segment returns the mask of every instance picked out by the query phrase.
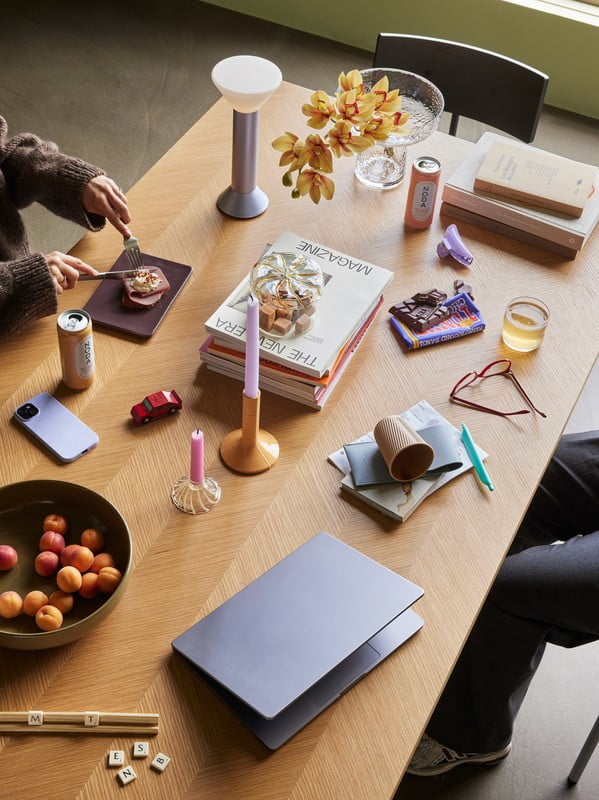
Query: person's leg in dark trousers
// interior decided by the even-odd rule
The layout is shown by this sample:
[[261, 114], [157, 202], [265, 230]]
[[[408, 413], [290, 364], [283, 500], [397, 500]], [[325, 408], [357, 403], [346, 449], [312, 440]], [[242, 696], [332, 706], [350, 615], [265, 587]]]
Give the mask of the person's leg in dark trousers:
[[[511, 740], [514, 721], [532, 678], [541, 660], [546, 641], [570, 647], [599, 638], [599, 432], [563, 437], [550, 463], [520, 528], [513, 546], [500, 571], [427, 728], [427, 733], [440, 743], [457, 751], [483, 753], [500, 750]], [[557, 539], [566, 540], [564, 544], [550, 545]]]

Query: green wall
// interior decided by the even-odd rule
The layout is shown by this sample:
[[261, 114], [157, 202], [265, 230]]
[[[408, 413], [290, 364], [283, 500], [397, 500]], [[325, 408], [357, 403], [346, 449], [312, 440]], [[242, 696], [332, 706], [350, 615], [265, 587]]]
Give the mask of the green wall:
[[378, 31], [420, 34], [461, 41], [499, 52], [525, 62], [547, 73], [550, 77], [546, 102], [563, 109], [599, 119], [599, 17], [588, 16], [588, 21], [578, 21], [501, 0], [343, 0], [337, 3], [315, 0], [210, 0], [211, 4], [237, 11], [370, 51], [374, 50]]

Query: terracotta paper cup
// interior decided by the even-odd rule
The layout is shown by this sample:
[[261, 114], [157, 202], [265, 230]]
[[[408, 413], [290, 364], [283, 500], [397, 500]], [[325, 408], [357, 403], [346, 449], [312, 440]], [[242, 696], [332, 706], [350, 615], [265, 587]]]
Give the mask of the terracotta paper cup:
[[433, 462], [434, 454], [432, 447], [428, 444], [398, 415], [382, 418], [374, 428], [374, 437], [386, 463], [391, 476], [398, 481], [407, 482], [414, 480], [424, 474]]

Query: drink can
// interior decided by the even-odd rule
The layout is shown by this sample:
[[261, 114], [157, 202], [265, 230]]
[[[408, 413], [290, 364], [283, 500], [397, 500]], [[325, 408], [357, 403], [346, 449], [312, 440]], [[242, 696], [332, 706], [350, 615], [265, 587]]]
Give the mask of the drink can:
[[57, 329], [63, 381], [70, 389], [83, 389], [89, 387], [94, 379], [95, 367], [91, 317], [85, 311], [78, 309], [71, 309], [60, 313], [57, 322]]
[[411, 176], [405, 212], [405, 223], [409, 228], [422, 229], [429, 227], [432, 221], [436, 198], [438, 191], [441, 169], [441, 163], [436, 159], [429, 156], [421, 156], [416, 159], [412, 166]]

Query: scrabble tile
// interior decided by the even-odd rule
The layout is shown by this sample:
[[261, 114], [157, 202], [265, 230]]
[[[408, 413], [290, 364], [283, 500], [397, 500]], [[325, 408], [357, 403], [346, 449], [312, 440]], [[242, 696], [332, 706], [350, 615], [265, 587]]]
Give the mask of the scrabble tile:
[[27, 724], [31, 726], [39, 726], [43, 725], [43, 718], [44, 716], [43, 711], [34, 711], [32, 710], [27, 712]]
[[144, 758], [148, 757], [149, 753], [149, 743], [144, 741], [142, 741], [133, 743], [132, 752], [133, 758]]
[[138, 777], [135, 772], [131, 766], [127, 766], [121, 770], [117, 773], [117, 777], [122, 785], [126, 785], [130, 783]]
[[120, 767], [124, 765], [124, 751], [116, 750], [110, 750], [108, 756], [108, 767]]
[[171, 761], [170, 757], [169, 757], [162, 753], [158, 753], [154, 759], [151, 763], [151, 767], [159, 772], [163, 772]]
[[86, 711], [84, 714], [84, 726], [89, 727], [95, 727], [99, 725], [100, 720], [100, 716], [99, 712]]

